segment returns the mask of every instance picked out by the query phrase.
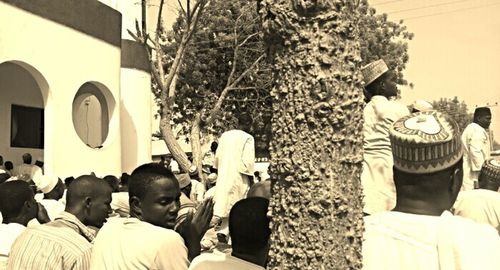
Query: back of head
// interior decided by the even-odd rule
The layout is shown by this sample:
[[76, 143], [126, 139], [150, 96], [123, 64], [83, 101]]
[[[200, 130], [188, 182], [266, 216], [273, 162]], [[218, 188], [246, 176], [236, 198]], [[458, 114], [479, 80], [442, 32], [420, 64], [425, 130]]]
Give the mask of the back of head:
[[500, 162], [495, 159], [487, 159], [484, 163], [481, 169], [480, 174], [478, 180], [479, 188], [486, 189], [494, 191], [498, 191], [500, 187]]
[[27, 164], [31, 164], [32, 160], [32, 158], [31, 154], [27, 153], [23, 154], [22, 158], [24, 163]]
[[394, 176], [398, 204], [404, 199], [426, 201], [439, 201], [445, 208], [452, 205], [460, 188], [463, 174], [461, 165], [463, 153], [458, 124], [448, 116], [435, 111], [413, 113], [398, 120], [390, 128], [390, 137], [394, 162]]
[[238, 121], [238, 126], [237, 124], [238, 129], [248, 132], [250, 131], [253, 123], [253, 120], [249, 113], [242, 113], [240, 115], [239, 113], [237, 117]]
[[261, 197], [270, 200], [271, 196], [271, 181], [269, 180], [264, 180], [266, 181], [261, 181], [252, 185], [248, 192], [247, 197]]
[[6, 161], [4, 165], [5, 169], [10, 170], [14, 169], [13, 168], [13, 163], [10, 161]]
[[110, 187], [112, 188], [112, 192], [118, 192], [119, 186], [119, 181], [117, 177], [113, 175], [108, 175], [104, 177], [103, 180], [107, 182]]
[[3, 217], [4, 223], [8, 223], [10, 219], [18, 216], [21, 212], [26, 202], [34, 200], [34, 195], [28, 183], [24, 181], [18, 180], [11, 181], [0, 184], [0, 211]]
[[1, 173], [0, 176], [0, 184], [5, 182], [5, 181], [11, 177], [8, 173]]
[[270, 233], [271, 233], [269, 226], [270, 220], [267, 215], [269, 200], [259, 197], [253, 197], [238, 201], [231, 209], [229, 216], [229, 229], [232, 242], [233, 251], [242, 254], [254, 254], [266, 248], [269, 242]]
[[73, 180], [70, 184], [67, 189], [66, 202], [66, 208], [76, 206], [82, 203], [83, 200], [88, 197], [93, 198], [97, 197], [97, 196], [106, 192], [111, 192], [111, 189], [107, 183], [107, 182], [95, 176], [91, 175], [82, 175]]

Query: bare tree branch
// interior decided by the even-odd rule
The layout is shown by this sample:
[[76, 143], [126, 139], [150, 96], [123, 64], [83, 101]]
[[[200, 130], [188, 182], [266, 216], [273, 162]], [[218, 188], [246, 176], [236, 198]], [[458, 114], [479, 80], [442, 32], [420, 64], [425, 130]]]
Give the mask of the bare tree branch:
[[159, 7], [159, 11], [157, 19], [156, 32], [156, 36], [158, 36], [160, 32], [161, 23], [162, 13], [163, 8], [164, 0], [161, 0], [160, 3]]
[[224, 88], [215, 105], [211, 110], [209, 115], [206, 119], [205, 122], [207, 125], [212, 123], [215, 119], [216, 116], [219, 112], [226, 97], [230, 91], [234, 89], [234, 88], [249, 72], [253, 70], [256, 65], [265, 57], [265, 54], [262, 54], [242, 73], [239, 77], [226, 87]]
[[177, 1], [184, 16], [187, 17], [187, 13], [182, 4], [180, 0], [177, 0]]

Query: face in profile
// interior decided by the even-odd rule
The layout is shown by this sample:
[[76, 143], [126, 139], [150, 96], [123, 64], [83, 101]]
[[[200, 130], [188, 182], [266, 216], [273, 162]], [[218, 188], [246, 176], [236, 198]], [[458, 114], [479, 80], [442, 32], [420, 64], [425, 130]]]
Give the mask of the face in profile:
[[180, 189], [178, 183], [172, 179], [166, 178], [161, 178], [152, 182], [149, 186], [143, 200], [140, 202], [140, 206], [142, 213], [142, 220], [157, 226], [169, 229], [173, 229], [176, 223], [177, 214], [180, 208]]
[[478, 124], [485, 129], [488, 129], [491, 123], [492, 117], [491, 115], [483, 115], [478, 118]]
[[87, 220], [88, 225], [95, 226], [93, 227], [101, 228], [105, 222], [111, 212], [111, 208], [110, 204], [112, 199], [111, 192], [111, 188], [107, 188], [104, 190], [100, 190], [98, 194], [94, 197], [92, 199], [90, 207], [90, 214]]

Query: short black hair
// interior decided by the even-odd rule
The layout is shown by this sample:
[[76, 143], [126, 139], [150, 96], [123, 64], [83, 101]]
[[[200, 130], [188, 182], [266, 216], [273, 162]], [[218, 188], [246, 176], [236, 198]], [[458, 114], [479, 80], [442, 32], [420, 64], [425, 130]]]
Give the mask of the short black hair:
[[70, 184], [67, 189], [66, 202], [66, 206], [72, 206], [79, 203], [83, 199], [88, 196], [93, 198], [96, 197], [96, 194], [101, 194], [107, 189], [112, 190], [109, 186], [104, 180], [97, 177], [93, 175], [82, 175], [73, 180]]
[[491, 109], [488, 107], [480, 107], [476, 108], [473, 115], [473, 119], [476, 120], [477, 120], [479, 117], [487, 115], [486, 116], [490, 115], [491, 117]]
[[116, 176], [112, 175], [107, 175], [102, 179], [105, 180], [107, 182], [112, 189], [112, 192], [117, 192], [119, 188], [119, 180]]
[[128, 185], [129, 187], [129, 197], [131, 198], [135, 196], [140, 200], [144, 199], [148, 188], [154, 181], [164, 178], [170, 179], [178, 185], [178, 182], [171, 170], [157, 163], [148, 163], [142, 165], [135, 169], [130, 177]]
[[32, 160], [32, 158], [31, 154], [27, 153], [23, 154], [22, 158], [24, 163], [27, 164], [31, 164]]
[[10, 161], [6, 161], [4, 164], [5, 169], [10, 170], [14, 169], [13, 168], [13, 163]]
[[253, 254], [265, 248], [268, 244], [271, 231], [269, 227], [270, 220], [267, 215], [269, 200], [259, 197], [250, 197], [236, 202], [232, 208], [229, 215], [229, 232], [231, 237], [233, 250], [240, 253]]
[[70, 177], [65, 178], [64, 183], [66, 186], [67, 187], [69, 187], [70, 184], [72, 184], [70, 183], [76, 179], [72, 176], [68, 176]]
[[4, 222], [16, 217], [20, 214], [25, 202], [32, 200], [34, 200], [34, 194], [27, 182], [20, 180], [15, 180], [0, 184], [0, 211], [2, 214]]
[[0, 184], [5, 182], [5, 181], [11, 177], [8, 173], [1, 173], [0, 176]]

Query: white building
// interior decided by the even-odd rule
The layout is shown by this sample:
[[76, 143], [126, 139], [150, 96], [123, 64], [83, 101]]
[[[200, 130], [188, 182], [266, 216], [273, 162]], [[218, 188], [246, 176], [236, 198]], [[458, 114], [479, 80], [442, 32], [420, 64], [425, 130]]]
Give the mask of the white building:
[[44, 160], [44, 171], [61, 177], [76, 176], [93, 171], [98, 175], [119, 174], [133, 170], [137, 165], [151, 161], [151, 97], [149, 65], [146, 52], [143, 47], [128, 36], [126, 29], [135, 29], [134, 20], [141, 21], [141, 1], [123, 0], [118, 1], [76, 0], [0, 0], [0, 155], [16, 164], [21, 163], [22, 153], [31, 153], [34, 159]]

